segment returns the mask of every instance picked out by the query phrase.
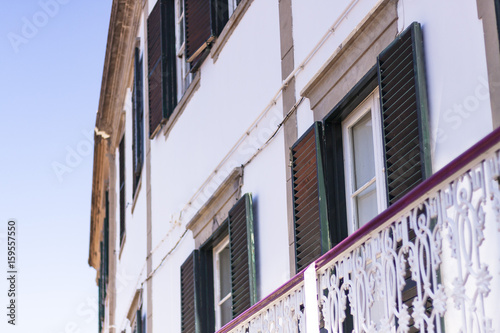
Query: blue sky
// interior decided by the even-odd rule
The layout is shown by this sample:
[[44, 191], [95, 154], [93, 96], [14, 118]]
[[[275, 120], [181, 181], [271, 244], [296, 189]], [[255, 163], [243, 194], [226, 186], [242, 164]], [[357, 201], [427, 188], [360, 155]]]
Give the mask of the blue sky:
[[[2, 161], [0, 165], [0, 332], [44, 332], [52, 333], [75, 332], [97, 332], [97, 288], [95, 282], [95, 270], [87, 265], [88, 253], [92, 166], [92, 135], [98, 103], [111, 5], [111, 0], [99, 1], [64, 0], [32, 0], [14, 1], [0, 0], [0, 71], [2, 78], [0, 85], [0, 126]], [[16, 326], [7, 325], [6, 240], [6, 225], [9, 218], [16, 218], [18, 222], [18, 317]]]

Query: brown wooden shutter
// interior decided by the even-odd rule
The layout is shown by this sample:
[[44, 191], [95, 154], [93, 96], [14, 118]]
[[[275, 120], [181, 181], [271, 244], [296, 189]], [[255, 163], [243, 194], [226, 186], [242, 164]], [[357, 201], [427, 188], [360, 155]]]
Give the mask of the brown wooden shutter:
[[232, 304], [233, 319], [254, 304], [257, 300], [255, 249], [252, 203], [251, 194], [245, 194], [229, 212], [228, 218], [229, 224], [230, 249], [231, 257]]
[[427, 96], [425, 82], [425, 74], [422, 35], [421, 28], [418, 23], [413, 23], [392, 43], [378, 56], [378, 72], [382, 117], [388, 201], [389, 205], [398, 200], [431, 174], [429, 134], [428, 133]]
[[156, 4], [149, 16], [147, 21], [148, 43], [148, 76], [149, 98], [149, 112], [150, 138], [154, 137], [158, 130], [160, 124], [168, 119], [177, 105], [176, 59], [175, 48], [175, 5], [174, 0], [159, 0]]
[[196, 263], [199, 259], [199, 251], [195, 250], [186, 260], [181, 267], [181, 333], [191, 333], [196, 332], [197, 323], [196, 322], [196, 313], [195, 294], [196, 290], [195, 286], [196, 268]]
[[211, 14], [211, 0], [185, 0], [185, 22], [186, 44], [186, 58], [188, 62], [193, 62], [206, 48], [214, 38], [214, 35], [212, 31]]
[[297, 272], [299, 272], [325, 252], [330, 249], [329, 227], [328, 225], [326, 207], [325, 184], [323, 173], [323, 168], [321, 148], [322, 132], [321, 123], [317, 122], [291, 147], [292, 163], [293, 200], [294, 214], [295, 240], [296, 264]]

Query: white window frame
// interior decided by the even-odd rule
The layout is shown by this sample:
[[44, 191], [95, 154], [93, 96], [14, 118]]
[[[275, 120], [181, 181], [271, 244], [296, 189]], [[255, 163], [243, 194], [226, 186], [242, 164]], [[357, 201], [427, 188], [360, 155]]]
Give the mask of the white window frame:
[[[359, 224], [357, 216], [357, 210], [355, 196], [375, 182], [376, 186], [377, 202], [378, 213], [382, 212], [387, 206], [385, 172], [385, 168], [382, 137], [381, 118], [379, 99], [379, 90], [377, 88], [342, 122], [342, 133], [344, 160], [346, 199], [348, 226], [348, 231], [350, 235], [359, 228]], [[373, 142], [374, 148], [375, 175], [373, 179], [356, 191], [354, 191], [355, 186], [354, 177], [354, 158], [351, 129], [366, 113], [371, 112]]]
[[[175, 12], [176, 22], [176, 53], [177, 59], [176, 63], [177, 79], [177, 100], [180, 101], [190, 84], [193, 76], [192, 73], [189, 73], [189, 65], [186, 60], [185, 53], [185, 43], [186, 45], [185, 34], [185, 27], [183, 27], [185, 20], [185, 10], [183, 6], [183, 0], [176, 0]], [[181, 6], [183, 10], [181, 13]], [[183, 42], [181, 44], [181, 37]], [[182, 32], [184, 36], [181, 36]]]
[[228, 2], [228, 19], [230, 18], [236, 9], [238, 5], [237, 2], [237, 0], [227, 0]]
[[224, 248], [229, 247], [229, 236], [227, 236], [213, 248], [213, 255], [214, 287], [214, 299], [215, 325], [216, 330], [219, 330], [221, 327], [221, 305], [233, 296], [231, 290], [224, 298], [220, 299], [220, 283], [221, 277], [220, 273], [219, 256], [220, 253]]

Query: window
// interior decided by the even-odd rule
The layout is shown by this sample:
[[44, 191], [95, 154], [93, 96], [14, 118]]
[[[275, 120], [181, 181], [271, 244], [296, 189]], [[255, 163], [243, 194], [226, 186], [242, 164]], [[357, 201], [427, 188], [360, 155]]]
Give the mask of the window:
[[291, 147], [294, 215], [296, 270], [300, 271], [321, 255], [374, 217], [387, 206], [393, 204], [431, 174], [430, 157], [422, 34], [419, 23], [414, 23], [378, 56], [375, 66], [367, 73], [322, 122], [317, 122]]
[[213, 332], [246, 310], [257, 301], [255, 250], [253, 227], [252, 198], [250, 194], [245, 194], [229, 211], [227, 218], [213, 234], [211, 238], [198, 249], [194, 250], [181, 267], [181, 332]]
[[213, 251], [214, 277], [214, 298], [215, 320], [216, 330], [220, 329], [223, 326], [230, 321], [232, 316], [231, 311], [231, 269], [230, 267], [231, 263], [230, 258], [229, 239], [227, 236], [222, 242], [215, 247]]
[[241, 0], [227, 0], [228, 2], [228, 17], [231, 17], [236, 8], [240, 1]]
[[133, 157], [133, 191], [132, 195], [135, 196], [142, 170], [144, 158], [144, 118], [143, 114], [144, 110], [143, 103], [143, 58], [139, 47], [136, 46], [134, 56], [134, 78], [132, 99], [133, 97], [132, 121], [133, 141], [132, 145]]
[[190, 84], [193, 76], [190, 72], [190, 64], [186, 61], [185, 52], [185, 21], [184, 0], [176, 0], [176, 44], [177, 66], [177, 84], [178, 88], [177, 92], [177, 101], [180, 101]]
[[167, 121], [177, 105], [177, 90], [176, 55], [175, 32], [176, 27], [175, 12], [175, 0], [158, 0], [147, 20], [148, 50], [148, 75], [149, 97], [149, 114], [150, 138], [154, 138], [160, 127], [161, 124]]
[[345, 178], [346, 190], [347, 220], [351, 222], [348, 227], [350, 234], [368, 222], [386, 207], [386, 201], [382, 143], [381, 138], [381, 126], [378, 88], [355, 110], [342, 122], [342, 128]]

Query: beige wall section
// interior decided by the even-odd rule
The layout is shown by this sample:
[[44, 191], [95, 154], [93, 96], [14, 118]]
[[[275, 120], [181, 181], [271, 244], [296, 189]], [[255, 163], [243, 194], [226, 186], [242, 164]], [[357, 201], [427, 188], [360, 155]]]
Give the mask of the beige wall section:
[[195, 242], [195, 247], [198, 248], [205, 243], [224, 221], [228, 217], [230, 209], [236, 204], [241, 195], [241, 187], [243, 183], [243, 171], [241, 167], [238, 167], [233, 170], [220, 185], [214, 193], [198, 211], [192, 219], [187, 223], [186, 228], [192, 231]]
[[[147, 276], [150, 276], [153, 269], [152, 264], [152, 258], [151, 254], [152, 250], [152, 214], [151, 191], [151, 146], [149, 137], [146, 134], [145, 139], [145, 170], [142, 171], [145, 172], [146, 208], [147, 248], [147, 256], [146, 260]], [[146, 329], [147, 333], [153, 333], [153, 278], [147, 279], [146, 288], [147, 291], [146, 296]], [[143, 3], [144, 27], [144, 38], [147, 42], [147, 21], [149, 4], [147, 0]], [[149, 104], [146, 100], [144, 104], [144, 120], [145, 126], [144, 133], [149, 133]], [[147, 61], [148, 57], [148, 48], [144, 47], [143, 64], [143, 73], [148, 73], [147, 69], [148, 65]], [[148, 84], [144, 84], [144, 96], [149, 96], [148, 89]], [[147, 76], [143, 76], [146, 78], [144, 82], [147, 82]]]
[[302, 91], [301, 95], [310, 99], [311, 108], [314, 112], [314, 120], [322, 120], [376, 63], [377, 56], [382, 51], [394, 40], [397, 35], [397, 2], [393, 0], [388, 0], [373, 8], [370, 12], [339, 47]]
[[[291, 178], [291, 169], [289, 164], [290, 148], [297, 139], [297, 119], [296, 112], [293, 112], [284, 123], [284, 149], [286, 165], [285, 164], [286, 172], [287, 218], [289, 245], [290, 276], [295, 275], [295, 255], [294, 232], [293, 199], [293, 190]], [[293, 25], [291, 0], [279, 0], [279, 7], [280, 39], [282, 80], [285, 80], [294, 69]], [[283, 108], [283, 115], [286, 116], [296, 103], [295, 86], [295, 79], [294, 76], [283, 90], [282, 94]]]
[[477, 0], [478, 14], [478, 18], [482, 20], [485, 42], [486, 56], [488, 75], [491, 108], [492, 112], [493, 128], [497, 128], [500, 127], [500, 56], [500, 49], [495, 6], [494, 0]]
[[[116, 302], [116, 283], [117, 261], [117, 244], [116, 240], [117, 236], [117, 223], [119, 223], [116, 212], [117, 203], [116, 194], [116, 162], [114, 153], [116, 149], [110, 147], [109, 151], [114, 152], [107, 155], [109, 163], [109, 184], [108, 195], [109, 219], [108, 223], [109, 227], [109, 240], [108, 238], [109, 246], [109, 276], [108, 287], [107, 287], [109, 298], [109, 305], [108, 309], [109, 313], [109, 333], [116, 333], [115, 324]], [[108, 140], [110, 144], [112, 143]]]

